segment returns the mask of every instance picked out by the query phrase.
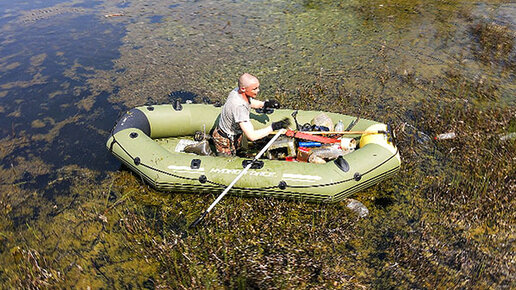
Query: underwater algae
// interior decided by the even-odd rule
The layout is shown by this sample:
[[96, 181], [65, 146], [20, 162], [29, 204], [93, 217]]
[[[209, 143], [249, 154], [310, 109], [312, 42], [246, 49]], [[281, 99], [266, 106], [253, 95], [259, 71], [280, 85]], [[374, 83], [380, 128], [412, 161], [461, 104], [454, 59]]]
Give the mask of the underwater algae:
[[[497, 80], [475, 78], [466, 67], [460, 67], [444, 53], [439, 55], [437, 39], [442, 32], [447, 39], [443, 46], [453, 50], [459, 49], [449, 40], [468, 30], [468, 26], [447, 25], [446, 21], [460, 13], [447, 6], [447, 18], [441, 15], [435, 38], [426, 38], [419, 32], [417, 40], [408, 43], [418, 45], [422, 50], [408, 49], [409, 53], [400, 55], [405, 39], [358, 43], [354, 44], [361, 49], [345, 49], [346, 37], [337, 34], [334, 45], [316, 46], [332, 32], [324, 18], [338, 27], [338, 19], [348, 19], [336, 10], [297, 11], [291, 7], [284, 14], [296, 21], [276, 24], [277, 28], [286, 31], [283, 37], [268, 36], [271, 30], [259, 31], [257, 41], [265, 44], [240, 48], [243, 60], [250, 52], [259, 60], [228, 67], [224, 60], [236, 58], [234, 50], [226, 56], [219, 49], [212, 54], [206, 43], [211, 34], [218, 37], [213, 43], [224, 43], [227, 33], [206, 33], [203, 25], [179, 26], [180, 35], [190, 36], [175, 38], [178, 47], [190, 45], [180, 43], [188, 39], [196, 47], [197, 38], [207, 55], [217, 55], [219, 58], [203, 59], [204, 52], [194, 50], [195, 60], [190, 60], [173, 73], [183, 75], [181, 87], [208, 82], [212, 91], [205, 91], [198, 86], [187, 89], [222, 101], [239, 67], [250, 66], [263, 73], [264, 92], [277, 98], [287, 107], [336, 111], [373, 118], [381, 117], [399, 127], [408, 123], [427, 136], [457, 130], [462, 139], [439, 143], [428, 138], [423, 141], [409, 134], [400, 140], [400, 149], [406, 164], [399, 176], [359, 195], [359, 199], [374, 211], [370, 219], [356, 220], [341, 204], [335, 209], [324, 207], [324, 218], [334, 222], [326, 225], [317, 215], [311, 221], [322, 229], [300, 227], [283, 221], [293, 216], [304, 225], [310, 223], [302, 211], [314, 212], [314, 205], [301, 203], [303, 210], [294, 202], [243, 199], [248, 205], [242, 205], [239, 198], [230, 197], [195, 237], [188, 234], [182, 252], [160, 263], [178, 269], [159, 281], [166, 284], [175, 283], [175, 276], [183, 285], [208, 287], [221, 283], [226, 287], [321, 287], [364, 286], [443, 287], [511, 285], [511, 273], [514, 268], [514, 257], [509, 246], [514, 238], [514, 217], [510, 210], [514, 194], [511, 165], [514, 159], [514, 145], [509, 142], [495, 147], [498, 153], [494, 155], [487, 153], [498, 136], [509, 130], [507, 126], [514, 118], [514, 110], [491, 102], [506, 99], [514, 91]], [[494, 236], [474, 234], [491, 222], [493, 211], [500, 223]], [[151, 103], [166, 101], [166, 87], [157, 87], [160, 94], [148, 97]], [[238, 35], [233, 21], [206, 29], [223, 29]], [[349, 56], [350, 50], [357, 59], [346, 62], [332, 63]], [[349, 40], [356, 36], [348, 29], [335, 29], [336, 33], [349, 33]], [[247, 234], [256, 232], [260, 236], [270, 237], [262, 242]], [[146, 43], [139, 43], [138, 53], [147, 54]], [[431, 41], [437, 55], [424, 51]], [[128, 95], [127, 102], [134, 102], [133, 94], [128, 90], [121, 95]], [[462, 72], [458, 75], [442, 73], [457, 68]], [[210, 235], [201, 242], [195, 239], [207, 231]], [[183, 227], [197, 216], [190, 214], [183, 223]], [[216, 10], [205, 9], [193, 14], [203, 17], [203, 13]], [[176, 76], [172, 76], [167, 83], [173, 88]], [[160, 86], [159, 78], [146, 84]], [[268, 202], [273, 203], [261, 212], [260, 206]], [[367, 24], [380, 25], [377, 17]], [[339, 232], [340, 224], [348, 225], [344, 232]], [[494, 259], [490, 253], [498, 253], [500, 259]], [[196, 76], [196, 81], [189, 81], [187, 76]], [[385, 15], [384, 22], [389, 23], [390, 15]], [[280, 210], [278, 218], [270, 213]], [[282, 261], [281, 267], [275, 267], [276, 261]], [[245, 219], [259, 219], [248, 224]], [[198, 70], [198, 74], [189, 74], [190, 70]], [[475, 172], [471, 177], [468, 173], [473, 167]], [[205, 72], [205, 66], [216, 67]], [[202, 211], [203, 205], [192, 208]], [[490, 171], [492, 163], [498, 170]], [[167, 26], [165, 21], [157, 30]], [[427, 13], [421, 5], [417, 9]], [[479, 155], [479, 148], [487, 148]], [[292, 258], [299, 251], [301, 257]], [[170, 71], [160, 71], [164, 76]], [[271, 216], [274, 223], [267, 222]], [[146, 94], [146, 89], [137, 92]], [[344, 213], [347, 217], [339, 220]]]
[[[47, 190], [61, 183], [72, 182], [69, 194], [53, 195], [52, 203], [44, 202], [46, 198], [36, 193], [31, 199], [24, 202], [25, 206], [35, 203], [44, 204], [36, 208], [40, 217], [34, 222], [2, 228], [4, 238], [13, 246], [8, 249], [11, 253], [11, 257], [4, 255], [4, 277], [10, 277], [9, 283], [23, 288], [56, 286], [61, 285], [73, 285], [79, 287], [96, 287], [124, 285], [132, 283], [143, 283], [154, 270], [145, 260], [123, 255], [127, 248], [122, 235], [116, 231], [118, 220], [107, 211], [105, 195], [110, 191], [91, 190], [91, 184], [96, 174], [80, 168], [69, 167], [62, 170], [53, 184], [49, 184]], [[126, 273], [118, 278], [112, 276], [113, 272], [120, 273], [121, 269]], [[110, 190], [110, 185], [100, 186], [104, 190]], [[74, 177], [77, 174], [81, 175], [82, 181]], [[23, 214], [15, 211], [14, 216]], [[32, 207], [18, 207], [30, 209]]]
[[[1, 139], [2, 175], [0, 209], [0, 280], [7, 287], [32, 288], [69, 287], [90, 288], [395, 288], [514, 288], [515, 259], [515, 139], [500, 140], [500, 136], [516, 132], [513, 74], [504, 58], [514, 55], [514, 48], [506, 45], [514, 36], [511, 26], [474, 14], [476, 7], [459, 1], [322, 1], [264, 1], [246, 16], [236, 13], [249, 3], [207, 2], [148, 3], [144, 1], [100, 3], [100, 7], [75, 9], [69, 3], [35, 11], [34, 19], [20, 17], [18, 23], [28, 26], [62, 16], [95, 12], [100, 22], [125, 24], [128, 31], [112, 68], [100, 69], [81, 61], [64, 64], [66, 80], [49, 97], [74, 96], [61, 106], [73, 109], [74, 115], [58, 116], [41, 114], [29, 120], [29, 128], [16, 124], [1, 128], [6, 137]], [[242, 71], [256, 72], [262, 82], [261, 98], [278, 98], [285, 107], [339, 112], [389, 122], [396, 129], [403, 165], [399, 175], [354, 196], [369, 208], [370, 215], [362, 219], [346, 208], [346, 202], [328, 205], [262, 198], [226, 197], [195, 231], [186, 228], [217, 196], [213, 195], [156, 192], [124, 169], [103, 172], [70, 154], [57, 156], [74, 162], [55, 166], [37, 154], [39, 150], [52, 150], [77, 125], [89, 124], [84, 132], [106, 136], [114, 116], [107, 119], [97, 105], [106, 91], [110, 102], [119, 112], [137, 105], [169, 102], [170, 91], [186, 91], [222, 102]], [[48, 83], [44, 62], [67, 54], [59, 49], [52, 53], [29, 56], [32, 75], [27, 79], [2, 83], [0, 97], [10, 98], [8, 91]], [[21, 67], [15, 54], [0, 60], [2, 73], [15, 71]], [[25, 117], [24, 111], [8, 103], [3, 110], [14, 118]], [[458, 137], [450, 140], [433, 140], [434, 135], [454, 131]], [[485, 1], [490, 9], [505, 1]], [[503, 43], [490, 35], [502, 31]], [[106, 157], [94, 150], [91, 159]], [[110, 13], [121, 13], [121, 17], [103, 17]], [[151, 20], [162, 14], [159, 22]]]

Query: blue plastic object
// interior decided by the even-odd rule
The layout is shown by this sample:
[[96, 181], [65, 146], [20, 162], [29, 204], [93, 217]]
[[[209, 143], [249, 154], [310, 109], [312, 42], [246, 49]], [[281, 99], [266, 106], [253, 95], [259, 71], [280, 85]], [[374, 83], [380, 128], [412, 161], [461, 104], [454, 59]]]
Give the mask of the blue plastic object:
[[299, 147], [320, 147], [321, 145], [321, 143], [319, 142], [299, 142]]

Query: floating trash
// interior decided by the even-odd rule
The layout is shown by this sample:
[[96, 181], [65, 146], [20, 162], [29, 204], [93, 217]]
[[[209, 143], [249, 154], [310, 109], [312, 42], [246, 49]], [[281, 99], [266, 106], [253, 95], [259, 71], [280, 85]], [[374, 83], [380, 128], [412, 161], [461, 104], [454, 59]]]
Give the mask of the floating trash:
[[503, 134], [505, 135], [500, 135], [500, 140], [503, 141], [513, 140], [516, 139], [516, 132], [511, 132], [513, 133]]
[[354, 212], [357, 213], [358, 216], [362, 218], [368, 216], [369, 212], [369, 211], [366, 206], [365, 206], [360, 202], [354, 199], [348, 199], [349, 203], [348, 201], [347, 208], [348, 208]]
[[456, 134], [453, 132], [448, 132], [450, 133], [445, 133], [437, 135], [435, 138], [435, 140], [443, 140], [452, 139], [456, 137]]

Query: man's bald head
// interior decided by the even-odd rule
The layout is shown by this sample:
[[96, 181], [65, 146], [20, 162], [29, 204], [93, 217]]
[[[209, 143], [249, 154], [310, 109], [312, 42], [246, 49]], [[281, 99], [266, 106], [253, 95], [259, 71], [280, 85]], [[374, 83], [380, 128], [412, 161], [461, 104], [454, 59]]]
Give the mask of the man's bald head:
[[245, 73], [239, 77], [238, 83], [239, 89], [238, 88], [239, 93], [243, 95], [244, 98], [255, 98], [259, 91], [259, 87], [260, 83], [256, 77], [250, 74], [246, 73]]
[[254, 76], [248, 73], [245, 73], [241, 75], [238, 80], [238, 84], [239, 88], [247, 88], [253, 85], [259, 84], [259, 83], [258, 79]]

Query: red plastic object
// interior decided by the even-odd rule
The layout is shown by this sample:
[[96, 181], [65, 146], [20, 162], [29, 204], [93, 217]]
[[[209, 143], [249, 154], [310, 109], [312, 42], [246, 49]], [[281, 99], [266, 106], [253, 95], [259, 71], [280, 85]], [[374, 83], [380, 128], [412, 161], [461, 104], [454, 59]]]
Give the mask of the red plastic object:
[[297, 131], [288, 130], [285, 134], [286, 136], [291, 137], [307, 140], [319, 142], [327, 144], [335, 143], [339, 143], [341, 141], [338, 139], [325, 137]]
[[308, 162], [308, 159], [311, 153], [311, 152], [310, 148], [300, 147], [298, 149], [296, 160], [300, 162]]

